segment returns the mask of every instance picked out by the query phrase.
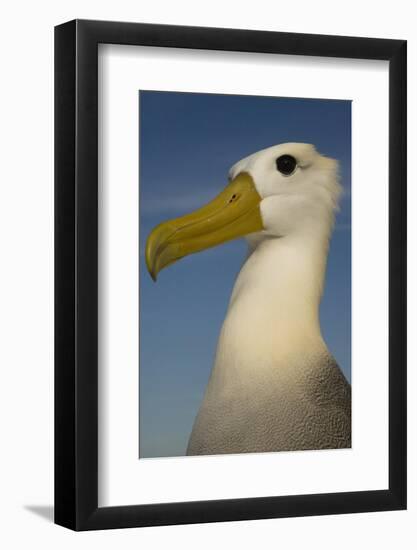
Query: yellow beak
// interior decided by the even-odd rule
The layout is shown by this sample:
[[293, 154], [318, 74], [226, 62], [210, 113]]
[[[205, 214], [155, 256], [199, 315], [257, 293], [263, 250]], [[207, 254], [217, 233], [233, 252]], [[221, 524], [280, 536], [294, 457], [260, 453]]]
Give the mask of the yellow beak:
[[212, 201], [194, 212], [184, 216], [164, 222], [155, 227], [148, 237], [146, 247], [146, 264], [151, 277], [156, 280], [158, 273], [164, 268], [187, 255], [192, 254], [245, 235], [262, 230], [263, 226], [259, 205], [261, 198], [258, 193], [251, 176], [247, 173], [241, 173]]

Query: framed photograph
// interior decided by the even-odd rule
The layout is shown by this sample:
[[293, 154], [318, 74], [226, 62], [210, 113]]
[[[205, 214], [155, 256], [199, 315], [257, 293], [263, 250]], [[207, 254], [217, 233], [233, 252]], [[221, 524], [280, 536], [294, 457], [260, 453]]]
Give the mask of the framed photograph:
[[394, 40], [76, 20], [55, 28], [55, 256], [56, 260], [55, 419], [55, 522], [75, 530], [84, 530], [406, 509], [406, 41]]

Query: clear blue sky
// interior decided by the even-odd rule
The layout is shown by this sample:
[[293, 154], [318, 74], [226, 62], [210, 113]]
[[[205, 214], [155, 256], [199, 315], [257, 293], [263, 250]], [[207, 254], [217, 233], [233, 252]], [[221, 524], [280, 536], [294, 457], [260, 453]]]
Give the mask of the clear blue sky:
[[217, 340], [235, 278], [245, 257], [247, 243], [242, 239], [187, 257], [163, 271], [155, 285], [147, 272], [144, 257], [146, 238], [153, 227], [162, 221], [184, 214], [200, 206], [212, 198], [225, 186], [229, 167], [238, 160], [256, 151], [278, 143], [294, 141], [314, 144], [320, 152], [340, 161], [344, 195], [330, 247], [325, 291], [321, 307], [321, 326], [326, 341], [349, 381], [351, 361], [351, 101], [344, 101], [140, 91], [140, 100], [140, 403], [140, 457], [173, 456], [184, 455], [189, 435], [212, 367]]

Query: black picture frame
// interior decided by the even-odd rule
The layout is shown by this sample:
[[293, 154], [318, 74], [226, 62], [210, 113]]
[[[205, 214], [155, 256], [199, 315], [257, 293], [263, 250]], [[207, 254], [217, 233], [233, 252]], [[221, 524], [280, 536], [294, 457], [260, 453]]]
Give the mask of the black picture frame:
[[[55, 27], [55, 523], [76, 530], [85, 530], [269, 518], [395, 510], [406, 509], [406, 41], [212, 28], [204, 28], [96, 21], [75, 20]], [[103, 43], [328, 57], [382, 60], [389, 60], [389, 488], [385, 490], [238, 499], [110, 507], [98, 507], [98, 352], [97, 348], [98, 320], [98, 45]]]

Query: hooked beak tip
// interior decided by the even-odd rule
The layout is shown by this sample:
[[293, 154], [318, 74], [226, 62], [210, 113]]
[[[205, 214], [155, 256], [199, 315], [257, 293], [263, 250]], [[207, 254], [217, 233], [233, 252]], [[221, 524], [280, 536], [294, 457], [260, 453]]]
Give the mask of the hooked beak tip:
[[155, 263], [155, 259], [152, 244], [149, 238], [148, 238], [145, 255], [145, 259], [147, 270], [150, 276], [155, 283], [157, 279], [157, 272]]

